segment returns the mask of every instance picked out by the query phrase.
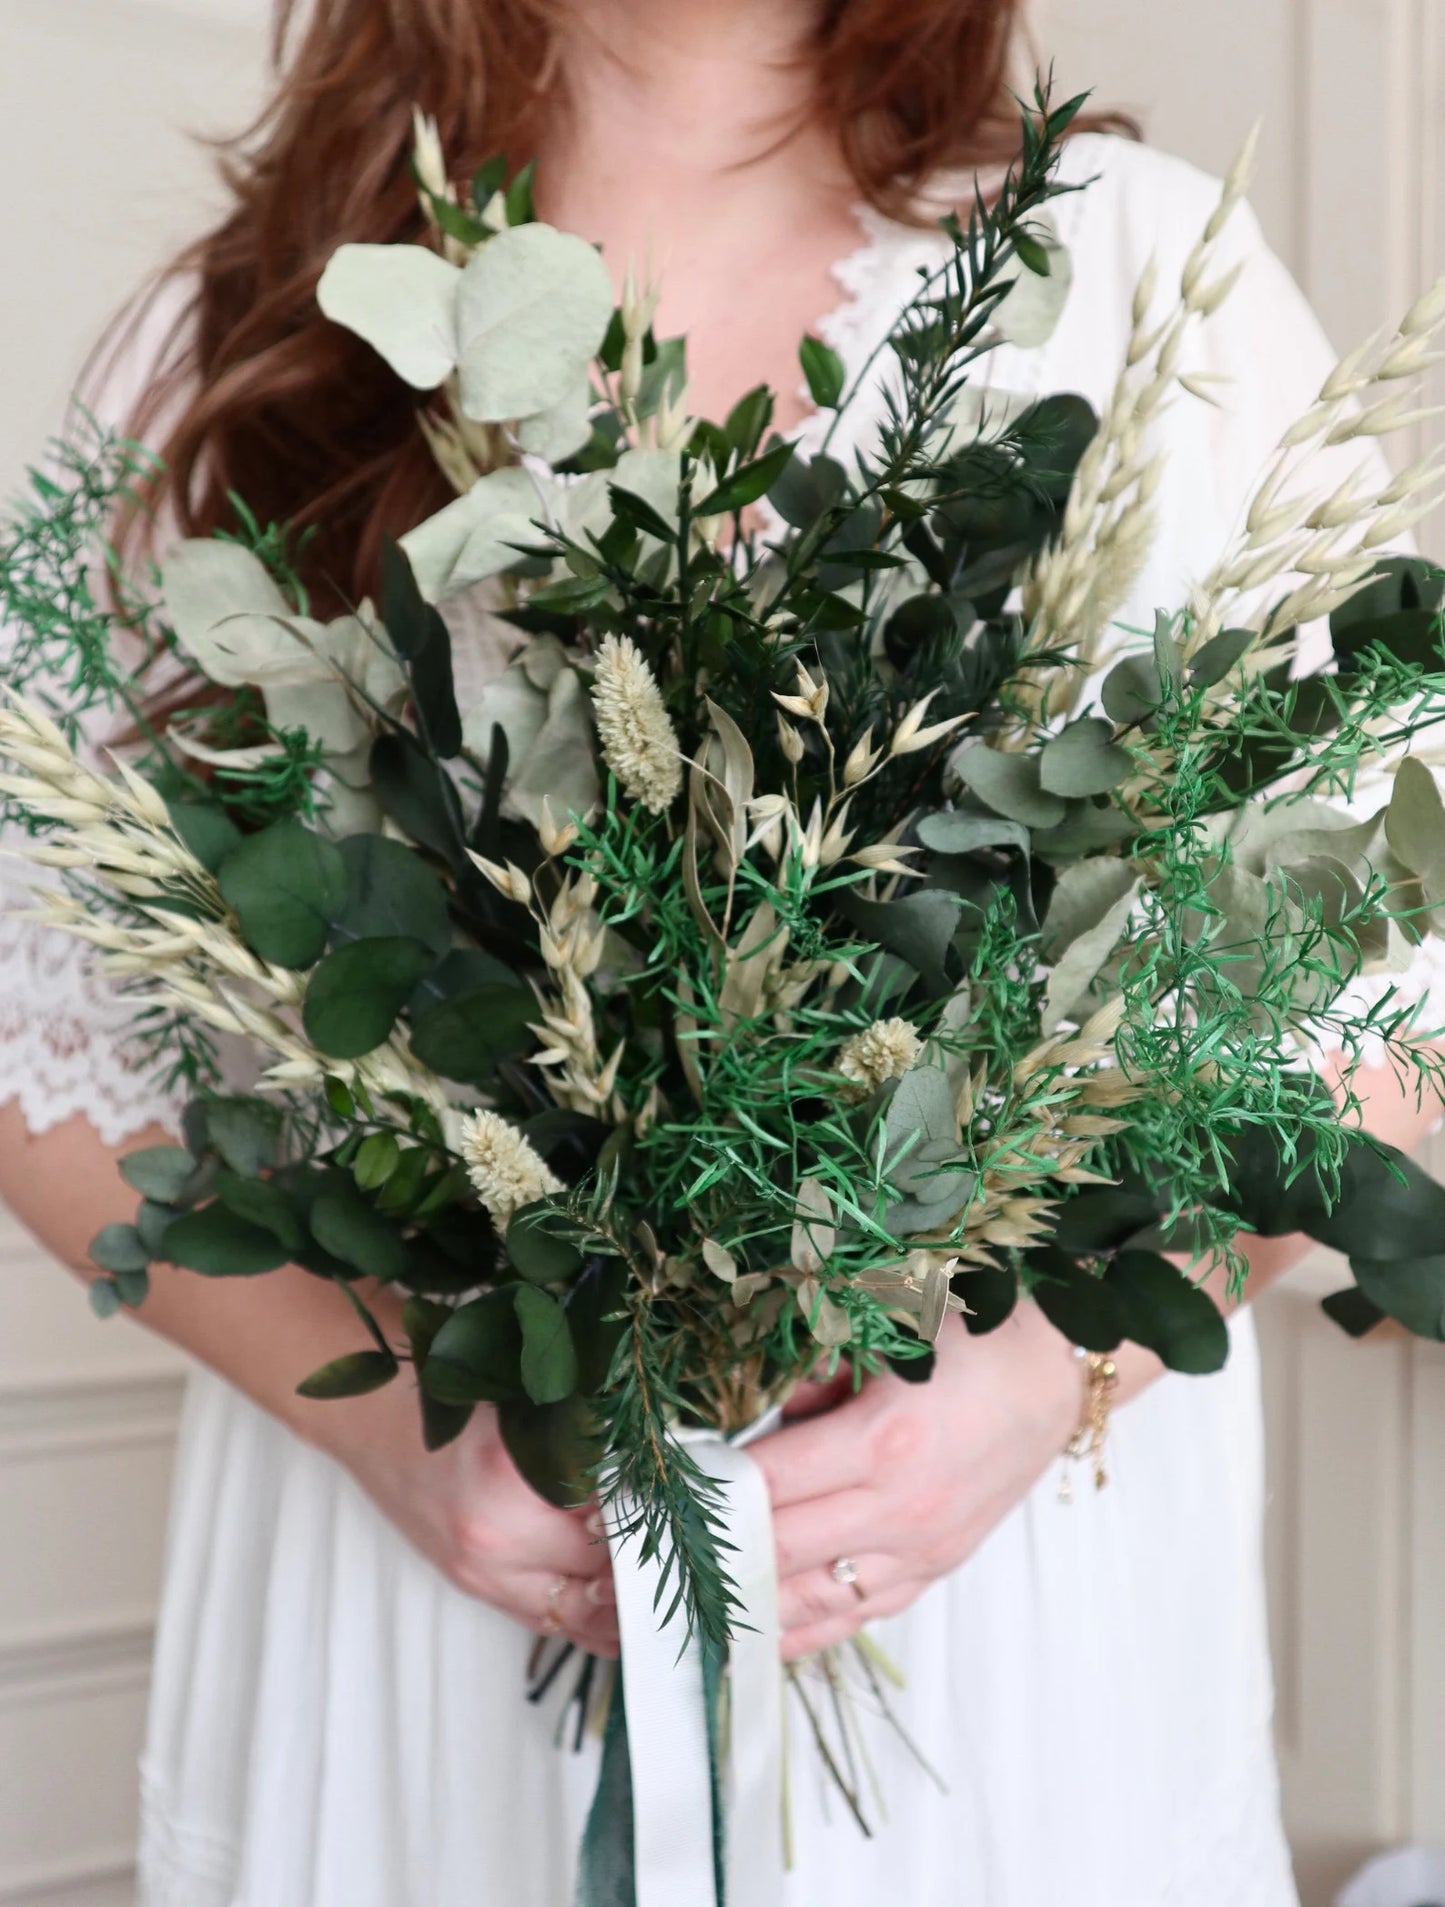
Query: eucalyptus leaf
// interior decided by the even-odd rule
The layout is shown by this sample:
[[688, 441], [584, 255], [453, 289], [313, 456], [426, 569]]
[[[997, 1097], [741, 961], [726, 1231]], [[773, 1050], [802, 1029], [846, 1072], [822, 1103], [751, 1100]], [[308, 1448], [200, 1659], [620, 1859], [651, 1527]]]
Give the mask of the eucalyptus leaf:
[[1350, 1260], [1362, 1297], [1387, 1317], [1394, 1319], [1414, 1335], [1445, 1343], [1445, 1254], [1383, 1260], [1360, 1257]]
[[407, 1262], [406, 1246], [399, 1228], [370, 1204], [352, 1184], [321, 1195], [309, 1211], [310, 1230], [317, 1243], [332, 1256], [358, 1272], [386, 1283], [402, 1278]]
[[521, 1367], [522, 1334], [511, 1287], [489, 1291], [459, 1308], [434, 1336], [420, 1377], [424, 1390], [440, 1402], [461, 1405], [483, 1402], [498, 1403], [520, 1394], [522, 1388]]
[[1027, 853], [1030, 845], [1030, 832], [1022, 823], [991, 814], [975, 814], [953, 811], [927, 815], [917, 823], [917, 832], [924, 845], [934, 852], [950, 856], [971, 854], [987, 848], [1008, 848]]
[[245, 1277], [258, 1275], [281, 1268], [292, 1255], [271, 1231], [238, 1216], [218, 1202], [178, 1218], [165, 1231], [163, 1254], [168, 1263], [212, 1277]]
[[369, 1394], [385, 1386], [398, 1375], [400, 1367], [395, 1357], [375, 1348], [346, 1354], [323, 1366], [297, 1386], [298, 1394], [312, 1400], [333, 1400]]
[[260, 957], [284, 968], [310, 968], [321, 956], [332, 925], [344, 907], [349, 883], [345, 861], [334, 844], [296, 821], [284, 821], [243, 840], [222, 862], [217, 875], [222, 896], [237, 915], [246, 944]]
[[153, 1257], [135, 1225], [116, 1223], [105, 1226], [92, 1240], [89, 1247], [89, 1254], [94, 1263], [103, 1270], [112, 1273], [132, 1273], [145, 1270]]
[[1093, 796], [1109, 792], [1126, 779], [1134, 765], [1128, 751], [1113, 742], [1111, 725], [1096, 718], [1085, 718], [1069, 725], [1045, 744], [1040, 757], [1040, 786], [1049, 793], [1074, 798]]
[[198, 1162], [184, 1148], [163, 1145], [143, 1149], [122, 1157], [119, 1168], [122, 1178], [144, 1197], [161, 1204], [174, 1204], [180, 1201], [198, 1169]]
[[993, 810], [1030, 828], [1051, 828], [1065, 820], [1066, 808], [1063, 799], [1043, 788], [1038, 757], [994, 750], [983, 743], [975, 742], [965, 745], [953, 758], [952, 766], [959, 779]]
[[508, 1452], [521, 1475], [537, 1494], [560, 1509], [576, 1509], [592, 1496], [594, 1468], [602, 1452], [596, 1413], [581, 1396], [573, 1396], [553, 1405], [538, 1405], [526, 1400], [507, 1400], [499, 1410], [499, 1429]]
[[447, 894], [440, 880], [408, 844], [378, 834], [358, 834], [339, 841], [338, 847], [347, 870], [348, 888], [345, 904], [336, 923], [342, 934], [360, 939], [401, 936], [424, 942], [437, 957], [448, 953], [453, 937]]
[[610, 277], [596, 249], [585, 241], [540, 222], [500, 233], [472, 258], [462, 273], [455, 303], [461, 406], [466, 416], [480, 422], [511, 421], [551, 411], [573, 394], [603, 342], [614, 308]]
[[204, 1101], [207, 1140], [232, 1171], [244, 1177], [255, 1177], [275, 1166], [280, 1155], [284, 1123], [282, 1110], [270, 1102], [251, 1096], [217, 1096]]
[[578, 1363], [564, 1306], [548, 1293], [528, 1283], [514, 1287], [513, 1298], [522, 1336], [520, 1368], [523, 1386], [529, 1399], [537, 1405], [558, 1404], [575, 1391], [578, 1377]]
[[1057, 883], [1043, 927], [1040, 953], [1053, 965], [1047, 984], [1041, 1026], [1045, 1035], [1056, 1032], [1065, 1019], [1077, 1016], [1086, 1004], [1090, 990], [1125, 933], [1142, 882], [1130, 863], [1101, 858], [1079, 862], [1065, 870]]
[[565, 1215], [546, 1202], [538, 1202], [518, 1210], [507, 1224], [506, 1239], [507, 1256], [512, 1265], [525, 1280], [538, 1285], [548, 1285], [572, 1278], [583, 1266], [582, 1252], [560, 1232], [568, 1222]]
[[1124, 1301], [1129, 1338], [1153, 1351], [1170, 1370], [1195, 1375], [1211, 1374], [1223, 1368], [1229, 1354], [1229, 1333], [1224, 1318], [1208, 1292], [1162, 1256], [1148, 1251], [1126, 1250], [1110, 1260], [1105, 1279]]
[[326, 955], [310, 976], [303, 1008], [303, 1024], [308, 1038], [320, 1053], [334, 1059], [353, 1060], [373, 1051], [387, 1039], [414, 989], [434, 965], [434, 950], [421, 940], [399, 936], [355, 940]]
[[840, 912], [872, 942], [906, 961], [930, 985], [944, 982], [946, 958], [964, 905], [959, 895], [936, 890], [924, 890], [891, 902], [866, 901], [854, 894], [845, 894], [838, 902]]
[[446, 1000], [418, 1018], [412, 1028], [411, 1045], [416, 1058], [444, 1078], [481, 1085], [491, 1078], [499, 1061], [523, 1050], [535, 1042], [529, 1028], [538, 1011], [535, 995], [522, 986], [486, 985]]
[[218, 1197], [227, 1210], [268, 1232], [291, 1254], [301, 1253], [306, 1243], [306, 1229], [299, 1212], [277, 1180], [247, 1177], [223, 1170], [217, 1175], [216, 1188]]
[[411, 387], [428, 392], [442, 385], [458, 364], [457, 307], [462, 271], [429, 248], [420, 245], [346, 244], [333, 255], [318, 283], [317, 298], [324, 316], [366, 340]]

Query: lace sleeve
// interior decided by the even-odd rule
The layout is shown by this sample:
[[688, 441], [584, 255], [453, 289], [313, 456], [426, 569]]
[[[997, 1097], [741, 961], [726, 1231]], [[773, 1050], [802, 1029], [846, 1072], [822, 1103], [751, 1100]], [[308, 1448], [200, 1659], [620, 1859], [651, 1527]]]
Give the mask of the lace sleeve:
[[[177, 1131], [183, 1095], [162, 1088], [130, 1036], [136, 1006], [98, 973], [89, 949], [65, 935], [26, 919], [32, 889], [55, 877], [4, 852], [0, 859], [0, 1104], [17, 1103], [30, 1131], [39, 1134], [82, 1112], [107, 1144], [118, 1144], [152, 1122]], [[125, 349], [107, 368], [88, 404], [96, 416], [119, 427], [168, 346], [184, 304], [184, 287], [171, 286], [151, 299], [130, 331]], [[0, 677], [8, 646], [0, 629]], [[0, 835], [0, 851], [13, 846]]]

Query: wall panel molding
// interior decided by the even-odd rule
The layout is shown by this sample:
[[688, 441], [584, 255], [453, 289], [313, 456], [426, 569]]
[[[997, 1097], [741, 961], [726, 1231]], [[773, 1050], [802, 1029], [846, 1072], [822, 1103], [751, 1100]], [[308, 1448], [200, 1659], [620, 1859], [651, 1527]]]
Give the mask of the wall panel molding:
[[152, 1448], [174, 1439], [184, 1388], [184, 1376], [142, 1374], [47, 1380], [34, 1384], [12, 1381], [0, 1386], [0, 1463], [121, 1448]]
[[0, 1907], [133, 1907], [135, 1892], [135, 1864], [132, 1850], [118, 1847], [112, 1851], [73, 1860], [36, 1863], [0, 1876]]
[[0, 1711], [81, 1695], [144, 1687], [149, 1677], [154, 1638], [154, 1612], [147, 1610], [131, 1614], [117, 1613], [100, 1622], [0, 1635]]

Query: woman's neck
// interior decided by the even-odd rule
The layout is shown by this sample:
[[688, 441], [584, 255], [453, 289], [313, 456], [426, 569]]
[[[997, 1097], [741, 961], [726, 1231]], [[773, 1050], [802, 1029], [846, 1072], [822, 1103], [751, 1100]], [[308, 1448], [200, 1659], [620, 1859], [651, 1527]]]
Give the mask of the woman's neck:
[[785, 189], [791, 179], [806, 192], [843, 184], [843, 167], [834, 142], [813, 125], [809, 111], [814, 74], [810, 55], [817, 0], [579, 0], [563, 46], [562, 69], [568, 109], [550, 126], [543, 167], [570, 180], [569, 200], [580, 182], [615, 208], [620, 194], [634, 200], [651, 198], [665, 179], [693, 203], [733, 203]]
[[618, 283], [627, 264], [654, 268], [661, 281], [658, 334], [689, 333], [695, 405], [717, 415], [761, 375], [787, 394], [797, 385], [796, 341], [838, 297], [829, 267], [858, 243], [853, 184], [835, 136], [813, 115], [815, 0], [571, 0], [575, 10], [560, 48], [563, 109], [548, 117], [538, 149], [538, 202], [542, 217], [599, 243]]

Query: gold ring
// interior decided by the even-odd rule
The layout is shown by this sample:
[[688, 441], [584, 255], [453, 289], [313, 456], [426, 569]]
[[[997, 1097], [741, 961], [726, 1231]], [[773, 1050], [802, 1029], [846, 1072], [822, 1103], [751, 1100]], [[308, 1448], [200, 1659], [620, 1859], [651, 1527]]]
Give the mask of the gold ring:
[[840, 1557], [831, 1566], [831, 1575], [839, 1585], [851, 1588], [858, 1601], [867, 1601], [867, 1595], [860, 1582], [857, 1564], [849, 1557]]
[[553, 1582], [547, 1593], [547, 1605], [542, 1627], [542, 1635], [547, 1636], [555, 1636], [562, 1632], [563, 1624], [561, 1609], [561, 1602], [570, 1584], [570, 1579], [564, 1576]]

